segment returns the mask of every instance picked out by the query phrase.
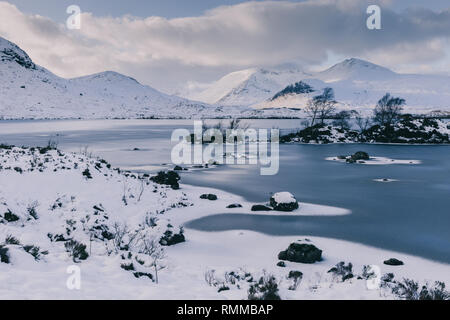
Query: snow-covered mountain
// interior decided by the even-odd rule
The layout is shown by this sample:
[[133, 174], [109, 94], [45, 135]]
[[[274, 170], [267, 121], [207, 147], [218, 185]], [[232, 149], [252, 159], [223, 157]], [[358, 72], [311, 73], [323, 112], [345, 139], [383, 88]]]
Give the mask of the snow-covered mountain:
[[[257, 109], [286, 107], [291, 108], [303, 108], [309, 99], [325, 87], [333, 87], [340, 108], [347, 109], [371, 110], [378, 100], [387, 92], [406, 99], [407, 104], [406, 111], [416, 113], [426, 113], [436, 110], [450, 111], [450, 76], [435, 75], [400, 74], [378, 65], [363, 60], [352, 58], [339, 63], [324, 71], [308, 74], [296, 68], [280, 71], [265, 71], [261, 69], [251, 69], [232, 73], [213, 83], [202, 93], [193, 95], [198, 101], [219, 102], [224, 105], [234, 105], [249, 106]], [[278, 95], [276, 94], [301, 81], [313, 87], [315, 92]]]
[[341, 104], [350, 108], [367, 107], [372, 107], [387, 92], [405, 99], [407, 104], [405, 109], [409, 112], [418, 113], [426, 113], [436, 110], [450, 111], [450, 77], [441, 75], [399, 74], [380, 66], [358, 59], [349, 59], [313, 76], [335, 90], [336, 98]]
[[[14, 44], [0, 37], [0, 119], [43, 118], [191, 118], [219, 118], [240, 117], [244, 118], [299, 117], [305, 116], [299, 109], [303, 109], [309, 99], [325, 87], [333, 87], [340, 108], [370, 111], [379, 99], [387, 92], [407, 100], [407, 112], [426, 113], [436, 110], [450, 111], [450, 76], [426, 75], [399, 74], [380, 66], [358, 59], [348, 59], [324, 71], [315, 73], [306, 73], [296, 65], [288, 64], [277, 68], [248, 69], [231, 73], [199, 90], [192, 90], [181, 97], [162, 93], [131, 78], [115, 72], [109, 71], [73, 79], [64, 79], [35, 64], [27, 53]], [[294, 86], [300, 82], [310, 86], [314, 91], [305, 93], [285, 89], [289, 86]]]
[[284, 66], [279, 68], [269, 69], [262, 69], [254, 68], [230, 73], [212, 84], [203, 87], [200, 91], [187, 93], [186, 97], [195, 100], [206, 102], [212, 104], [218, 104], [226, 106], [248, 106], [253, 105], [270, 98], [280, 90], [288, 85], [311, 75], [304, 72], [296, 66], [290, 65], [290, 68]]
[[0, 37], [0, 118], [8, 119], [29, 118], [124, 118], [157, 117], [183, 118], [216, 116], [224, 113], [219, 109], [204, 103], [190, 101], [186, 99], [162, 93], [148, 86], [143, 85], [129, 77], [110, 71], [74, 79], [65, 79], [57, 76], [46, 69], [35, 64], [27, 54], [16, 45]]

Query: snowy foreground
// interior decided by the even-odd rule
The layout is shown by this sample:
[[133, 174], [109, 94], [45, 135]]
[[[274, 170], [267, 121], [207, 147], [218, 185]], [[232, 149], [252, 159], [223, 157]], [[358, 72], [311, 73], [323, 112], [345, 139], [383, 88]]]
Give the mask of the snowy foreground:
[[[154, 183], [145, 175], [139, 175], [114, 169], [105, 161], [78, 154], [65, 154], [56, 150], [0, 147], [0, 299], [247, 299], [249, 287], [265, 273], [275, 275], [281, 299], [398, 299], [389, 288], [389, 283], [382, 282], [382, 288], [376, 287], [368, 290], [368, 280], [360, 279], [364, 265], [378, 265], [382, 274], [395, 273], [395, 279], [400, 281], [405, 277], [423, 284], [437, 280], [450, 283], [449, 265], [342, 241], [313, 237], [277, 237], [241, 230], [209, 233], [182, 229], [181, 225], [193, 219], [208, 215], [227, 212], [258, 214], [250, 211], [251, 205], [240, 197], [217, 190], [181, 185], [179, 189]], [[278, 267], [277, 254], [297, 240], [313, 244], [323, 251], [322, 261], [312, 264], [285, 262], [285, 267]], [[263, 213], [276, 215], [351, 214], [348, 210], [300, 203], [300, 208], [292, 213], [275, 212]], [[327, 271], [341, 261], [353, 263], [353, 278], [343, 281], [341, 277]], [[71, 275], [67, 271], [70, 266], [80, 267], [81, 289], [68, 290], [67, 281]], [[382, 263], [389, 258], [397, 258], [405, 263], [400, 266], [389, 266]], [[301, 282], [287, 277], [292, 270], [303, 272]], [[216, 194], [217, 200], [200, 199], [201, 194]], [[242, 208], [227, 209], [227, 205], [240, 203]], [[156, 280], [155, 266], [158, 274], [158, 284]]]

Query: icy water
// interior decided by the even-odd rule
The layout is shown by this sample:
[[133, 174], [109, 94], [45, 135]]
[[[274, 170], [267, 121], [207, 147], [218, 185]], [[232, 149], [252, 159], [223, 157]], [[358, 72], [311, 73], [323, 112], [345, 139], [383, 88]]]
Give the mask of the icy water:
[[[261, 176], [258, 166], [223, 166], [207, 170], [183, 173], [182, 182], [190, 184], [218, 188], [244, 196], [247, 200], [257, 202], [267, 201], [271, 192], [290, 191], [300, 201], [349, 208], [353, 214], [345, 216], [298, 217], [225, 214], [215, 215], [189, 222], [187, 227], [203, 231], [252, 230], [274, 235], [311, 235], [342, 239], [403, 252], [450, 263], [450, 146], [339, 145], [280, 145], [280, 172], [274, 176]], [[90, 121], [0, 121], [0, 142], [18, 145], [46, 145], [49, 140], [57, 141], [61, 149], [68, 151], [80, 151], [86, 148], [95, 155], [105, 158], [115, 166], [150, 171], [170, 167], [170, 135], [174, 128], [192, 128], [192, 121], [182, 120], [94, 120]], [[401, 159], [422, 160], [421, 165], [351, 165], [323, 160], [327, 157], [353, 153], [360, 150], [367, 151], [370, 155]], [[278, 127], [290, 131], [300, 125], [300, 120], [251, 120], [252, 126], [256, 128], [267, 128]], [[399, 180], [391, 183], [381, 183], [373, 180], [387, 178]]]

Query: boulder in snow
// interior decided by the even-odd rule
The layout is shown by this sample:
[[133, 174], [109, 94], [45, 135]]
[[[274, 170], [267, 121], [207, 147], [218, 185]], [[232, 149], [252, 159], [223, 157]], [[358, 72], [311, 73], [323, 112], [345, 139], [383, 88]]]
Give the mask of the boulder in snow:
[[289, 212], [295, 210], [299, 208], [298, 202], [292, 194], [288, 192], [278, 192], [280, 193], [275, 193], [270, 199], [270, 204], [274, 209], [275, 210], [280, 211], [284, 211]]
[[399, 260], [395, 258], [391, 258], [385, 261], [384, 262], [385, 265], [396, 266], [404, 265], [403, 261]]
[[269, 211], [273, 210], [272, 208], [264, 205], [253, 205], [251, 209], [251, 211]]
[[200, 199], [211, 200], [209, 201], [214, 201], [218, 199], [217, 195], [213, 194], [202, 194], [200, 197]]
[[231, 204], [226, 207], [229, 209], [238, 208], [242, 208], [242, 205], [238, 203], [233, 203], [235, 204]]
[[311, 264], [316, 262], [321, 261], [322, 251], [315, 246], [311, 244], [307, 244], [295, 242], [289, 245], [288, 249], [280, 252], [277, 259], [294, 262]]

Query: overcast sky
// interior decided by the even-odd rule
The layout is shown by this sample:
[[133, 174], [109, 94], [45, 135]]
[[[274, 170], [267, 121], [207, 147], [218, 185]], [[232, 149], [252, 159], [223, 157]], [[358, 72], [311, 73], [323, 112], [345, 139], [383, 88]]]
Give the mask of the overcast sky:
[[[345, 58], [356, 57], [380, 64], [399, 72], [432, 73], [448, 73], [450, 69], [450, 1], [446, 0], [425, 1], [421, 0], [321, 0], [287, 1], [187, 0], [68, 0], [13, 0], [0, 2], [0, 35], [16, 43], [29, 53], [35, 62], [64, 77], [73, 77], [109, 70], [114, 70], [136, 78], [141, 82], [170, 93], [190, 81], [201, 82], [212, 81], [231, 71], [258, 66], [268, 67], [288, 62], [298, 62], [306, 68], [326, 67]], [[68, 30], [65, 26], [67, 5], [78, 4], [83, 9], [81, 30]], [[366, 26], [366, 9], [369, 4], [377, 4], [381, 6], [382, 30], [368, 30]]]

